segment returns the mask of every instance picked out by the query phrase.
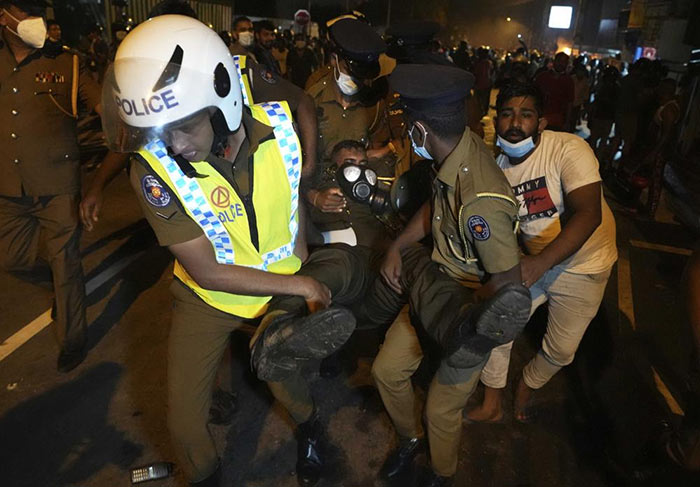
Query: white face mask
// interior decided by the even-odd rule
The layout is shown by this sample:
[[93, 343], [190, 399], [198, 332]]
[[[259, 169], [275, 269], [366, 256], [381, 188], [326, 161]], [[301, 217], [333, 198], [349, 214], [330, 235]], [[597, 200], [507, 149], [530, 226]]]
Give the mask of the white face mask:
[[238, 41], [242, 46], [247, 48], [248, 47], [252, 46], [254, 42], [254, 35], [252, 32], [244, 31], [245, 32], [240, 32], [238, 35]]
[[[420, 157], [424, 159], [433, 160], [433, 158], [430, 154], [425, 147], [426, 142], [428, 133], [425, 129], [420, 123], [416, 122], [414, 126], [412, 126], [408, 133], [412, 146], [414, 152]], [[419, 127], [419, 128], [423, 133], [423, 144], [419, 147], [415, 142], [412, 134], [415, 127]]]
[[500, 147], [507, 156], [517, 159], [521, 158], [533, 150], [536, 145], [532, 137], [528, 137], [517, 143], [512, 143], [499, 135], [498, 134], [496, 145]]
[[8, 27], [8, 30], [17, 36], [27, 45], [38, 49], [42, 48], [44, 45], [47, 33], [45, 22], [42, 17], [31, 17], [20, 21], [5, 9], [3, 9], [6, 15], [18, 22], [17, 28], [16, 32]]
[[339, 88], [343, 94], [347, 96], [351, 96], [355, 94], [359, 91], [359, 87], [352, 77], [340, 71], [338, 66], [339, 62], [337, 55], [335, 55], [336, 62], [336, 66], [334, 69], [334, 75], [337, 73], [337, 76], [334, 76], [336, 82]]

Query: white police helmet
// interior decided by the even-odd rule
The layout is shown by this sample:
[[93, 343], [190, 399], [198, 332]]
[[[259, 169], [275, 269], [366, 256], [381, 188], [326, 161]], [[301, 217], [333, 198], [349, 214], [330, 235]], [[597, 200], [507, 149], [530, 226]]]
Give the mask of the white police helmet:
[[142, 145], [162, 136], [169, 130], [175, 130], [208, 110], [220, 128], [231, 133], [240, 127], [242, 112], [242, 102], [240, 85], [231, 54], [216, 32], [196, 19], [179, 15], [163, 15], [145, 21], [127, 35], [118, 48], [114, 62], [106, 76], [102, 94], [102, 114], [103, 128], [111, 149], [126, 152], [138, 150]]

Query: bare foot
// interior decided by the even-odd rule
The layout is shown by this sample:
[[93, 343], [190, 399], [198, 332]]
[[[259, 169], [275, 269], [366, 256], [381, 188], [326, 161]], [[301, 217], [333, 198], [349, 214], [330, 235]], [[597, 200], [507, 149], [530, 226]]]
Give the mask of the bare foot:
[[503, 419], [502, 398], [502, 389], [494, 389], [489, 387], [485, 387], [484, 400], [481, 405], [473, 409], [466, 414], [466, 421], [471, 422], [494, 423], [499, 422]]
[[527, 386], [521, 378], [516, 389], [514, 407], [514, 416], [517, 422], [527, 423], [531, 422], [533, 418], [533, 411], [528, 406], [531, 397], [534, 390]]

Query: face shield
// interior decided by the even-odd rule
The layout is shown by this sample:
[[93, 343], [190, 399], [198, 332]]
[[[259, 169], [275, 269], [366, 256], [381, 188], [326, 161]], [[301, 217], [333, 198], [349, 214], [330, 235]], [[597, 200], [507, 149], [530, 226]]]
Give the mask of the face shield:
[[[129, 58], [115, 61], [106, 74], [102, 92], [102, 124], [110, 150], [120, 152], [135, 152], [149, 142], [159, 139], [171, 146], [175, 136], [192, 139], [190, 146], [203, 150], [201, 141], [196, 140], [202, 124], [208, 123], [211, 115], [221, 102], [223, 97], [217, 95], [214, 73], [208, 74], [185, 68], [179, 63], [159, 63], [152, 59], [141, 59]], [[154, 83], [143, 81], [156, 79]]]

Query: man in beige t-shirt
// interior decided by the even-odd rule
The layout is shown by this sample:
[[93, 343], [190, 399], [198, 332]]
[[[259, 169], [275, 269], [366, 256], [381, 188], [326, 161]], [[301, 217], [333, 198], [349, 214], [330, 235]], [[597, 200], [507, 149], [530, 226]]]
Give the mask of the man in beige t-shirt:
[[[544, 130], [548, 122], [542, 115], [542, 95], [537, 87], [529, 83], [514, 83], [502, 89], [497, 100], [496, 133], [502, 153], [496, 160], [512, 187], [519, 204], [520, 237], [526, 254], [521, 261], [523, 284], [530, 288], [532, 299], [531, 314], [541, 304], [548, 302], [548, 325], [539, 353], [525, 366], [515, 394], [514, 414], [518, 421], [530, 420], [533, 412], [527, 405], [533, 391], [542, 387], [563, 367], [571, 363], [584, 333], [599, 308], [611, 269], [617, 258], [614, 218], [602, 195], [601, 180], [595, 155], [583, 139], [571, 134]], [[486, 385], [484, 404], [467, 414], [472, 421], [498, 422], [503, 417], [502, 392], [506, 382], [512, 342], [494, 349], [482, 372], [481, 381]]]

